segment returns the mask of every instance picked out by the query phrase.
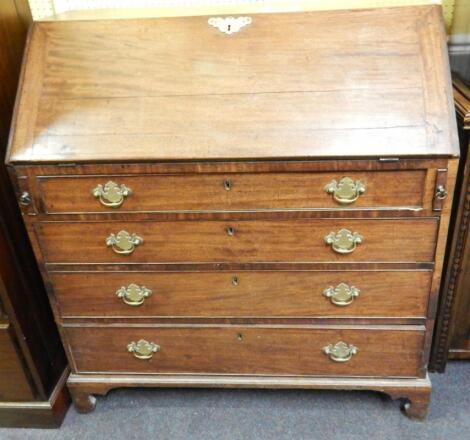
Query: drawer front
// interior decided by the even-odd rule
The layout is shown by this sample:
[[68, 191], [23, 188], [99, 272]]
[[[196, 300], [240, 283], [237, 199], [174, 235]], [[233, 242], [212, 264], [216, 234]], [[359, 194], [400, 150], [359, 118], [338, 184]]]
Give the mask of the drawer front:
[[[330, 173], [243, 173], [184, 175], [153, 175], [141, 176], [117, 175], [94, 177], [43, 177], [39, 179], [44, 208], [47, 213], [106, 212], [138, 211], [142, 212], [163, 211], [201, 211], [275, 209], [302, 209], [369, 208], [386, 209], [402, 207], [422, 208], [424, 199], [426, 170], [410, 170], [406, 171], [338, 172]], [[324, 188], [330, 184], [330, 194]], [[117, 185], [105, 186], [110, 181]]]
[[425, 317], [431, 280], [431, 271], [391, 271], [385, 272], [363, 271], [342, 271], [320, 272], [295, 271], [281, 272], [260, 271], [256, 272], [166, 272], [51, 273], [50, 276], [58, 302], [62, 317], [196, 317], [205, 318], [228, 317]]
[[[34, 225], [37, 231], [46, 263], [118, 263], [236, 262], [431, 262], [434, 258], [438, 219], [427, 218], [386, 220], [378, 219], [319, 219], [256, 221], [240, 221], [114, 222], [39, 222]], [[333, 244], [326, 244], [325, 239], [331, 232], [336, 233], [345, 228], [361, 235], [363, 240], [352, 252], [344, 254], [333, 251]], [[135, 247], [121, 234], [122, 230], [135, 235]], [[348, 232], [336, 245], [350, 247], [352, 241], [347, 240]], [[117, 236], [129, 254], [123, 256], [121, 248], [114, 244]], [[359, 237], [354, 235], [351, 240]]]
[[36, 399], [27, 379], [23, 365], [10, 332], [9, 323], [0, 323], [0, 401], [30, 401]]
[[[156, 373], [241, 374], [312, 375], [365, 376], [391, 376], [414, 377], [419, 375], [420, 359], [423, 349], [424, 333], [417, 330], [389, 330], [338, 328], [250, 327], [246, 326], [214, 327], [165, 327], [143, 327], [123, 328], [67, 327], [67, 334], [78, 372]], [[345, 362], [336, 362], [323, 352], [323, 348], [341, 341], [355, 346], [358, 352]], [[134, 354], [128, 351], [128, 345], [141, 340], [157, 345], [159, 349], [150, 359], [139, 359], [134, 356], [149, 353], [131, 344]], [[341, 359], [348, 354], [343, 353]]]

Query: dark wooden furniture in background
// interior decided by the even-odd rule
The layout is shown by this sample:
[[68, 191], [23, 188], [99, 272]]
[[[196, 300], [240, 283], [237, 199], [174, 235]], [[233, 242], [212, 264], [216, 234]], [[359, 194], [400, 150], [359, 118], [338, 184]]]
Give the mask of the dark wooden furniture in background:
[[469, 160], [470, 136], [470, 89], [459, 79], [454, 79], [454, 97], [459, 131], [461, 154], [461, 160], [456, 188], [456, 200], [452, 216], [452, 223], [451, 236], [446, 264], [446, 276], [443, 283], [441, 301], [435, 338], [430, 366], [433, 370], [443, 372], [448, 358], [453, 359], [470, 359], [470, 241], [469, 232], [470, 210], [470, 164]]
[[0, 166], [0, 426], [45, 427], [59, 427], [69, 404], [69, 398], [65, 385], [68, 369], [65, 357], [40, 275], [29, 243], [25, 236], [25, 230], [12, 188], [3, 162], [18, 81], [23, 51], [28, 27], [31, 20], [26, 0], [1, 0], [0, 5], [0, 152], [2, 159]]
[[442, 15], [439, 6], [286, 14], [262, 14], [235, 18], [193, 17], [134, 20], [35, 23], [28, 47], [8, 162], [28, 232], [38, 259], [73, 372], [68, 381], [77, 410], [93, 410], [94, 396], [118, 387], [194, 386], [359, 389], [377, 390], [407, 401], [406, 414], [420, 419], [426, 414], [431, 388], [427, 368], [459, 152]]

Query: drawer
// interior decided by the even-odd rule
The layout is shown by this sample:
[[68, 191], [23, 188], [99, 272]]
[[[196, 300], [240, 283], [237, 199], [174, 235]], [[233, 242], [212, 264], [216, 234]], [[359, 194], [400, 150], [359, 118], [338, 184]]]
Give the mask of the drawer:
[[[422, 208], [424, 203], [426, 170], [419, 169], [406, 171], [334, 172], [306, 173], [246, 173], [132, 176], [128, 175], [116, 175], [92, 177], [73, 176], [69, 177], [39, 177], [43, 209], [48, 213], [84, 213], [136, 211], [144, 212], [163, 211], [191, 211], [309, 209], [363, 208], [367, 209]], [[328, 184], [332, 193], [327, 192], [325, 188]], [[120, 208], [115, 211], [111, 205]], [[114, 183], [107, 186], [108, 181]]]
[[[415, 327], [407, 331], [405, 326], [395, 330], [345, 327], [341, 328], [225, 326], [206, 327], [200, 326], [182, 326], [177, 328], [165, 327], [67, 327], [66, 332], [78, 372], [158, 373], [234, 374], [368, 376], [386, 376], [417, 377], [419, 373], [425, 333]], [[329, 358], [335, 354], [339, 360], [347, 358], [348, 351], [341, 353], [338, 346], [329, 356], [322, 350], [331, 344], [331, 350], [340, 341], [357, 348], [357, 352], [349, 361], [337, 362]], [[157, 352], [151, 354], [151, 347], [144, 343], [134, 346], [141, 340], [156, 345]], [[139, 359], [134, 356], [152, 355], [151, 359]]]
[[[432, 262], [434, 257], [438, 220], [433, 218], [415, 219], [328, 219], [221, 221], [201, 221], [91, 222], [38, 222], [34, 224], [39, 238], [46, 263], [112, 263], [247, 262]], [[339, 250], [346, 249], [353, 252], [343, 254], [333, 250], [333, 246], [340, 246]], [[353, 233], [362, 235], [362, 244], [353, 244], [360, 236]], [[326, 244], [325, 239], [328, 235], [335, 244]], [[127, 255], [115, 252], [133, 252]], [[137, 236], [129, 239], [128, 234]]]
[[128, 272], [49, 273], [62, 317], [192, 317], [205, 318], [228, 317], [403, 317], [425, 318], [432, 273], [428, 271], [287, 271], [281, 272], [263, 271], [241, 272]]

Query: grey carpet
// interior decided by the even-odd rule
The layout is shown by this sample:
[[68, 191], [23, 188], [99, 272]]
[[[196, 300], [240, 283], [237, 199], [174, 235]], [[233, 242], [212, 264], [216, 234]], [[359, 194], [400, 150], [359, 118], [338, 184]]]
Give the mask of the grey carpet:
[[398, 411], [399, 403], [373, 392], [297, 391], [255, 390], [133, 389], [111, 391], [106, 398], [98, 397], [97, 408], [92, 414], [79, 415], [71, 408], [60, 430], [0, 429], [0, 440], [24, 440], [28, 439], [61, 440], [77, 439], [84, 440], [156, 439], [161, 440], [295, 440], [376, 440], [419, 439], [443, 440], [453, 439], [470, 440], [470, 362], [455, 362], [450, 364], [445, 375], [432, 374], [434, 388], [428, 420], [424, 422], [410, 421]]

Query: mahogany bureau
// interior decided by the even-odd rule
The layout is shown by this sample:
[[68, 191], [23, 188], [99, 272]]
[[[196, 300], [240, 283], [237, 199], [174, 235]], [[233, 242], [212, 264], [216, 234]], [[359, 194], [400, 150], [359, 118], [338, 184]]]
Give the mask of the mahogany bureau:
[[36, 23], [30, 35], [10, 148], [7, 160], [30, 238], [39, 261], [72, 370], [68, 385], [78, 411], [93, 410], [94, 396], [116, 387], [159, 386], [371, 389], [404, 399], [408, 415], [424, 418], [431, 388], [427, 368], [457, 163], [458, 147], [441, 10], [435, 6], [308, 13], [263, 14], [231, 17], [187, 17], [133, 20]]

